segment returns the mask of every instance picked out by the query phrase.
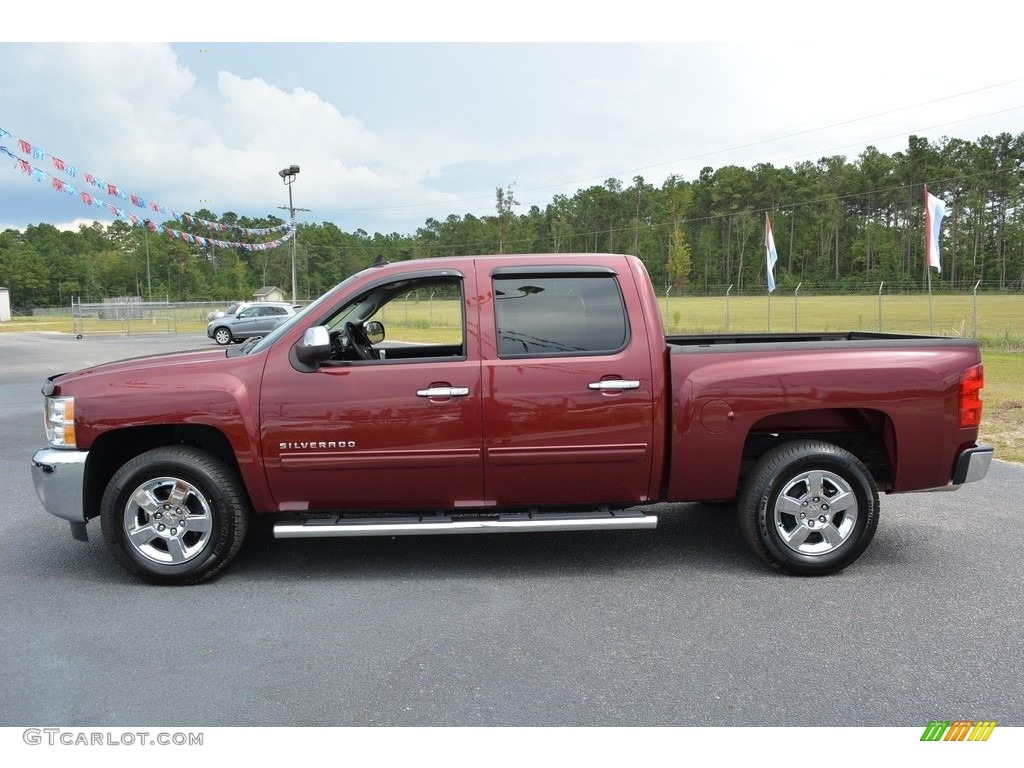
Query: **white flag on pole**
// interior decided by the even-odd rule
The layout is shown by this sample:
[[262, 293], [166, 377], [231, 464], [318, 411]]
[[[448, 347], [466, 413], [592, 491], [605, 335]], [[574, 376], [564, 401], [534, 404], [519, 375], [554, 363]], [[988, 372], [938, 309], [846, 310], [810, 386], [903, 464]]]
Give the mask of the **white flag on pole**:
[[946, 205], [944, 201], [933, 195], [925, 188], [925, 200], [926, 210], [925, 214], [927, 238], [926, 245], [926, 253], [928, 266], [936, 268], [941, 274], [941, 266], [939, 242], [939, 238], [942, 219], [945, 215]]
[[766, 213], [765, 238], [768, 292], [770, 293], [774, 291], [776, 287], [774, 276], [774, 269], [778, 259], [771, 226], [771, 224], [767, 211]]

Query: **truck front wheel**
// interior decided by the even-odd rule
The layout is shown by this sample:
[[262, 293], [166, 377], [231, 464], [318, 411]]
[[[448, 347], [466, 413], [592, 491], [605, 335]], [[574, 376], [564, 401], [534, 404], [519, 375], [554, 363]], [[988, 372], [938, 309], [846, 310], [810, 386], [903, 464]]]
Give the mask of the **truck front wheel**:
[[101, 526], [105, 542], [119, 562], [132, 573], [150, 582], [160, 584], [193, 584], [210, 578], [223, 569], [239, 550], [247, 530], [248, 512], [246, 498], [235, 475], [218, 459], [205, 451], [187, 446], [168, 446], [150, 450], [130, 460], [116, 472], [106, 487], [101, 504]]
[[747, 542], [760, 557], [776, 568], [798, 575], [823, 575], [838, 571], [854, 562], [870, 544], [877, 526], [879, 504], [877, 487], [869, 471], [856, 456], [834, 445], [819, 441], [803, 440], [785, 444], [766, 453], [757, 464], [744, 485], [738, 504], [741, 530]]

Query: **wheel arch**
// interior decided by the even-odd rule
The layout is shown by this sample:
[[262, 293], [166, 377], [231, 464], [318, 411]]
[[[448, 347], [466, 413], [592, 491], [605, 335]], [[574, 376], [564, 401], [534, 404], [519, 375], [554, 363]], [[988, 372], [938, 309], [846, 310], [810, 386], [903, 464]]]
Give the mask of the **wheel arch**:
[[868, 469], [880, 490], [891, 490], [897, 469], [897, 450], [895, 425], [889, 415], [882, 410], [859, 408], [832, 408], [794, 411], [772, 414], [757, 421], [748, 432], [744, 443], [738, 487], [742, 486], [754, 465], [768, 452], [778, 446], [796, 441], [814, 440], [834, 445], [856, 456]]
[[134, 457], [154, 448], [175, 445], [187, 445], [202, 449], [219, 459], [237, 477], [244, 492], [245, 486], [233, 447], [226, 436], [216, 428], [205, 425], [176, 424], [128, 428], [104, 433], [96, 439], [90, 449], [86, 467], [84, 507], [86, 521], [99, 516], [102, 497], [109, 482], [118, 469]]

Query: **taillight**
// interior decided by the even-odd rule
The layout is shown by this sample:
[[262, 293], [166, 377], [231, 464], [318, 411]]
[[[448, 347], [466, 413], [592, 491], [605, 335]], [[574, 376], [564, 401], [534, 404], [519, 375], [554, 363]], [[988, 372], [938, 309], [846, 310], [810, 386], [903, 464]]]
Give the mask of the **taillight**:
[[974, 428], [979, 426], [981, 422], [982, 406], [981, 391], [984, 385], [983, 365], [978, 364], [962, 371], [960, 379], [959, 422], [961, 428]]

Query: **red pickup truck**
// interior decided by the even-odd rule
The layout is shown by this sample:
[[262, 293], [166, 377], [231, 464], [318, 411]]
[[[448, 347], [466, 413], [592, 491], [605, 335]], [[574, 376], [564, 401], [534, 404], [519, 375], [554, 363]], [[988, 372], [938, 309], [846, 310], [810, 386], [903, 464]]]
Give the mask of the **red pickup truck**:
[[[794, 574], [828, 574], [853, 563], [869, 544], [878, 525], [878, 494], [954, 487], [985, 477], [993, 449], [977, 443], [984, 372], [975, 340], [855, 333], [665, 337], [652, 284], [640, 260], [624, 255], [545, 254], [418, 260], [373, 267], [352, 276], [268, 335], [234, 347], [123, 361], [50, 377], [43, 388], [48, 444], [30, 462], [36, 488], [46, 510], [70, 521], [73, 536], [86, 541], [86, 523], [95, 516], [115, 557], [131, 572], [154, 583], [201, 582], [222, 570], [239, 550], [252, 515], [273, 515], [275, 537], [311, 537], [654, 528], [658, 517], [639, 507], [658, 501], [736, 501], [741, 529], [755, 552], [772, 566]], [[399, 330], [386, 342], [384, 324], [427, 296], [452, 311], [447, 330]]]

